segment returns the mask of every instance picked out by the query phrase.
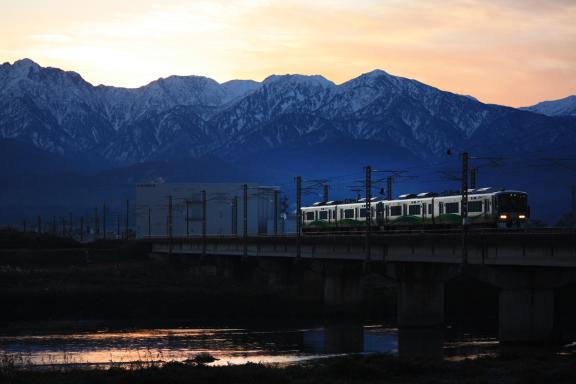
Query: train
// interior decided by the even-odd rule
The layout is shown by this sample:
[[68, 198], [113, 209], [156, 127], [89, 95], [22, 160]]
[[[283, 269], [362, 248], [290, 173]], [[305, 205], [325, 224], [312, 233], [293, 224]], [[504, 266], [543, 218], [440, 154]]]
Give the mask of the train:
[[[370, 200], [371, 218], [371, 231], [383, 231], [397, 229], [449, 228], [463, 226], [461, 211], [462, 195], [456, 192], [441, 194], [423, 192], [425, 193], [400, 195], [397, 199], [388, 200], [381, 197], [375, 197]], [[468, 190], [468, 211], [466, 224], [472, 227], [501, 228], [523, 228], [529, 219], [530, 211], [527, 192], [486, 187]], [[302, 233], [352, 231], [363, 231], [367, 230], [368, 210], [365, 198], [356, 200], [330, 201], [316, 202], [311, 206], [301, 207]]]

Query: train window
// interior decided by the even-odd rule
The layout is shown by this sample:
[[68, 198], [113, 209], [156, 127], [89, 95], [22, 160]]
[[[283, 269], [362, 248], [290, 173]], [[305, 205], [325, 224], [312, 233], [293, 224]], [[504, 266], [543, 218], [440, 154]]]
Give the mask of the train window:
[[410, 205], [408, 208], [408, 214], [411, 215], [420, 215], [421, 209], [420, 205]]
[[500, 212], [525, 212], [527, 209], [527, 197], [525, 194], [513, 193], [506, 194], [497, 195], [497, 199]]
[[433, 204], [428, 204], [428, 214], [431, 215], [432, 215], [433, 211]]
[[319, 214], [319, 219], [322, 220], [327, 220], [328, 218], [328, 211], [320, 211]]
[[347, 220], [348, 219], [354, 218], [354, 209], [347, 209], [345, 210], [344, 211], [344, 216]]
[[459, 213], [459, 203], [457, 202], [453, 202], [455, 203], [446, 203], [445, 206], [445, 213], [448, 214], [454, 214]]
[[359, 216], [362, 217], [367, 217], [367, 208], [362, 208], [361, 207]]
[[439, 214], [443, 214], [444, 212], [444, 204], [445, 203], [441, 202], [439, 204]]
[[468, 211], [471, 212], [482, 212], [483, 210], [483, 202], [481, 201], [473, 201], [468, 203]]
[[314, 212], [306, 212], [306, 220], [309, 221], [314, 221], [315, 216]]
[[390, 209], [390, 216], [400, 216], [402, 213], [402, 207], [400, 206], [391, 206]]

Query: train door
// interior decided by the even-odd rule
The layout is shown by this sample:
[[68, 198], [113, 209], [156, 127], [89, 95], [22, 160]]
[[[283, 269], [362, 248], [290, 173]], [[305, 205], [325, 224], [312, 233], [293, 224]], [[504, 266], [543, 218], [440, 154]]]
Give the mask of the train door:
[[378, 226], [380, 226], [384, 225], [384, 204], [381, 202], [376, 204], [376, 221]]
[[444, 212], [444, 204], [443, 202], [439, 202], [438, 217], [439, 215], [439, 222], [442, 223], [442, 221], [441, 217]]
[[335, 206], [333, 211], [333, 215], [334, 223], [337, 228], [338, 224], [338, 206]]
[[387, 224], [389, 223], [389, 219], [390, 211], [389, 213], [390, 207], [391, 206], [387, 205], [385, 207], [385, 223]]

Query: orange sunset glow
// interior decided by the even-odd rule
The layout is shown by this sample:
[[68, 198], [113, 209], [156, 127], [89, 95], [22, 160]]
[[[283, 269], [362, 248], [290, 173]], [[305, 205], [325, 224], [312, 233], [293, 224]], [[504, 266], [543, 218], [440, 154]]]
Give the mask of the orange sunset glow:
[[2, 0], [0, 31], [0, 60], [10, 62], [27, 57], [41, 64], [76, 71], [91, 83], [131, 87], [138, 87], [158, 78], [175, 74], [207, 76], [221, 82], [236, 78], [261, 80], [269, 75], [287, 73], [320, 74], [339, 84], [377, 67], [392, 74], [412, 78], [445, 90], [474, 96], [483, 102], [517, 106], [530, 105], [543, 100], [563, 98], [576, 92], [576, 2], [572, 0], [487, 0], [332, 0], [305, 1], [301, 0], [172, 0], [164, 1], [140, 0], [85, 2], [66, 0]]

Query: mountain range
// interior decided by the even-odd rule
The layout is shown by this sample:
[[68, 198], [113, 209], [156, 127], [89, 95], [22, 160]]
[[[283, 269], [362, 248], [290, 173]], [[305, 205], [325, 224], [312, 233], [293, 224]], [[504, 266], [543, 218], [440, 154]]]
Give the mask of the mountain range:
[[521, 109], [534, 112], [539, 113], [550, 116], [576, 116], [576, 95], [572, 95], [561, 99], [548, 101], [544, 101], [537, 104], [529, 107], [521, 108]]
[[[43, 67], [28, 59], [0, 65], [0, 137], [7, 148], [13, 143], [30, 155], [28, 165], [11, 165], [16, 157], [11, 151], [0, 153], [0, 159], [5, 165], [1, 173], [21, 169], [21, 176], [34, 169], [34, 158], [50, 169], [58, 169], [79, 176], [100, 175], [91, 179], [116, 180], [120, 186], [154, 179], [199, 181], [216, 177], [217, 174], [227, 179], [251, 179], [266, 183], [289, 180], [295, 173], [308, 173], [311, 178], [346, 173], [369, 162], [397, 167], [429, 167], [447, 161], [447, 153], [467, 150], [475, 155], [524, 158], [571, 154], [576, 143], [575, 96], [555, 102], [542, 103], [523, 109], [483, 103], [471, 97], [443, 91], [411, 79], [394, 76], [378, 69], [338, 85], [321, 76], [273, 75], [263, 81], [235, 80], [222, 83], [201, 76], [172, 76], [159, 79], [139, 88], [92, 86], [77, 73]], [[190, 168], [184, 175], [173, 167]], [[51, 161], [57, 165], [51, 168], [45, 164]]]

